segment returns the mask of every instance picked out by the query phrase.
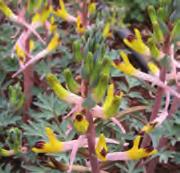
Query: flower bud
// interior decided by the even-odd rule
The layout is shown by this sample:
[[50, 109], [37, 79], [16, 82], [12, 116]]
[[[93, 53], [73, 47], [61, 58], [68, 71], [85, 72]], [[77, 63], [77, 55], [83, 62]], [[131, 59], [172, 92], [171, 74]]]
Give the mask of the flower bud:
[[24, 98], [25, 100], [24, 95], [24, 93], [23, 95], [22, 89], [19, 83], [15, 84], [17, 85], [11, 86], [11, 84], [8, 88], [8, 92], [9, 100], [12, 106], [17, 110], [19, 110], [21, 107], [22, 109], [22, 107], [24, 103]]
[[8, 150], [1, 148], [0, 149], [0, 156], [7, 157], [14, 155], [14, 154], [13, 150]]
[[157, 40], [157, 43], [161, 43], [165, 40], [164, 39], [163, 33], [158, 22], [153, 22], [153, 28], [154, 34], [153, 32], [155, 40]]
[[152, 38], [149, 38], [148, 41], [148, 45], [150, 49], [151, 53], [153, 57], [153, 58], [158, 59], [160, 56], [160, 52]]
[[80, 40], [76, 40], [78, 41], [73, 42], [73, 51], [75, 58], [75, 59], [77, 62], [81, 62], [83, 58], [81, 51], [81, 44]]
[[84, 58], [84, 63], [82, 69], [82, 77], [87, 80], [88, 79], [89, 79], [92, 74], [92, 73], [94, 69], [94, 65], [93, 54], [90, 52], [88, 52], [88, 53], [85, 59]]
[[94, 88], [92, 92], [93, 92], [93, 97], [97, 103], [101, 102], [105, 94], [107, 88], [109, 76], [104, 74], [102, 75], [101, 75], [97, 84], [95, 88]]
[[79, 84], [73, 79], [72, 71], [71, 73], [70, 69], [66, 69], [65, 71], [64, 69], [64, 75], [67, 87], [70, 91], [74, 93], [78, 93], [80, 89], [80, 88]]
[[9, 147], [15, 151], [16, 152], [20, 151], [20, 150], [22, 143], [22, 132], [17, 128], [11, 128], [8, 133], [7, 141], [9, 145]]
[[152, 23], [157, 22], [157, 18], [156, 11], [154, 7], [155, 6], [150, 5], [149, 7], [148, 5], [148, 12], [151, 22]]
[[59, 98], [60, 99], [66, 101], [69, 94], [69, 92], [64, 88], [62, 86], [59, 82], [56, 76], [50, 73], [50, 75], [49, 73], [46, 77], [46, 79], [49, 85], [53, 90], [55, 93]]

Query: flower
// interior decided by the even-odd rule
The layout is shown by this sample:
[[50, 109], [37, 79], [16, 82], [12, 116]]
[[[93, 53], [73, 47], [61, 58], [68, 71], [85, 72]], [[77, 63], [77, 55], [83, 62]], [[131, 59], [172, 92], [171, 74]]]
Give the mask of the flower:
[[73, 75], [70, 69], [68, 69], [68, 68], [64, 70], [64, 76], [66, 84], [66, 87], [72, 92], [77, 94], [78, 92], [79, 94], [80, 88], [79, 84], [73, 77]]
[[108, 84], [109, 76], [110, 75], [105, 74], [101, 74], [103, 75], [100, 75], [99, 79], [95, 88], [93, 88], [92, 93], [93, 98], [97, 103], [101, 102], [104, 98], [104, 96], [106, 92]]
[[109, 118], [113, 116], [117, 113], [119, 109], [119, 105], [123, 95], [122, 91], [119, 95], [114, 95], [114, 86], [115, 85], [111, 84], [108, 89], [106, 99], [105, 97], [105, 101], [103, 105], [103, 111], [106, 118]]
[[47, 47], [41, 51], [36, 55], [33, 58], [30, 54], [29, 56], [32, 58], [25, 64], [14, 74], [13, 75], [12, 77], [15, 77], [16, 76], [23, 71], [29, 66], [33, 64], [39, 60], [43, 58], [55, 49], [57, 48], [57, 47], [60, 43], [59, 35], [56, 32], [50, 41]]
[[136, 74], [137, 70], [137, 69], [133, 67], [133, 66], [130, 62], [128, 58], [128, 57], [125, 52], [121, 51], [120, 54], [123, 60], [123, 62], [119, 63], [118, 61], [117, 63], [115, 62], [112, 64], [114, 67], [118, 69], [124, 73], [128, 75], [132, 75]]
[[[172, 88], [168, 86], [164, 83], [156, 76], [155, 76], [148, 74], [145, 73], [140, 71], [133, 67], [133, 66], [130, 62], [127, 56], [124, 52], [120, 52], [121, 55], [123, 59], [123, 62], [121, 63], [117, 62], [113, 62], [112, 65], [119, 70], [124, 73], [128, 75], [131, 75], [137, 77], [139, 79], [150, 82], [160, 87], [169, 92], [173, 95], [179, 98], [180, 98], [180, 94]], [[157, 71], [157, 69], [153, 64], [153, 67], [151, 63], [150, 67], [153, 72]]]
[[88, 10], [89, 14], [94, 14], [96, 10], [96, 3], [95, 2], [91, 2], [88, 6]]
[[107, 22], [104, 27], [102, 34], [104, 38], [107, 38], [109, 35], [111, 38], [112, 34], [110, 32], [110, 22]]
[[24, 63], [25, 61], [26, 53], [25, 52], [17, 42], [15, 46], [15, 51], [20, 61]]
[[56, 26], [54, 16], [51, 16], [50, 21], [49, 28], [48, 28], [50, 33], [52, 33], [56, 31], [57, 27], [57, 24]]
[[[75, 152], [72, 150], [76, 150], [77, 152], [77, 149], [83, 147], [83, 148], [87, 148], [88, 144], [87, 139], [85, 135], [81, 135], [78, 139], [74, 140], [66, 141], [63, 142], [58, 140], [52, 129], [48, 128], [45, 128], [46, 134], [48, 138], [48, 141], [38, 141], [32, 149], [33, 152], [38, 153], [56, 153], [70, 151]], [[103, 141], [106, 140], [107, 140], [108, 143], [119, 144], [117, 141], [110, 139], [109, 138], [105, 139], [96, 138], [96, 141], [98, 141], [101, 143], [98, 145], [102, 144], [105, 148], [106, 152], [107, 151]], [[99, 149], [101, 147], [99, 146], [97, 145]]]
[[4, 0], [1, 0], [0, 3], [0, 9], [4, 14], [6, 16], [10, 18], [16, 18], [14, 13], [12, 11], [3, 1]]
[[32, 148], [32, 151], [36, 153], [55, 153], [63, 151], [63, 142], [59, 141], [56, 137], [56, 136], [52, 130], [53, 129], [51, 129], [47, 127], [45, 130], [46, 130], [46, 134], [48, 138], [48, 142], [42, 141], [37, 142], [35, 146], [35, 147]]
[[44, 24], [50, 15], [52, 11], [52, 6], [46, 5], [48, 6], [46, 6], [42, 9], [41, 13], [37, 12], [33, 17], [32, 19], [32, 23], [37, 23]]
[[82, 20], [80, 14], [77, 18], [76, 25], [76, 29], [77, 33], [80, 33], [81, 34], [85, 32], [85, 27], [83, 25]]
[[55, 33], [53, 37], [47, 47], [47, 50], [50, 52], [55, 49], [57, 48], [57, 46], [61, 43], [59, 37], [58, 33]]
[[133, 147], [127, 151], [122, 152], [118, 152], [108, 153], [106, 156], [107, 160], [110, 161], [116, 161], [125, 160], [123, 161], [132, 160], [137, 160], [148, 157], [157, 153], [157, 150], [155, 149], [151, 146], [146, 147], [144, 148], [140, 148], [140, 141], [142, 140], [142, 136], [141, 135], [137, 135], [133, 142]]
[[50, 73], [46, 76], [46, 79], [49, 85], [52, 89], [59, 99], [71, 104], [75, 104], [78, 103], [76, 104], [82, 103], [82, 98], [79, 96], [65, 89], [59, 82], [56, 76]]
[[106, 157], [108, 150], [108, 148], [106, 144], [106, 140], [104, 134], [101, 134], [99, 138], [98, 142], [95, 148], [96, 154], [99, 160], [104, 161], [108, 160], [107, 159]]
[[31, 26], [33, 25], [29, 25], [23, 18], [18, 16], [14, 14], [10, 8], [2, 1], [4, 0], [0, 0], [0, 9], [4, 14], [6, 16], [12, 21], [22, 25], [29, 29], [43, 44], [45, 44], [44, 40], [43, 40], [36, 30]]
[[140, 142], [142, 138], [142, 136], [141, 135], [137, 135], [135, 139], [134, 138], [133, 146], [130, 150], [126, 151], [127, 155], [130, 160], [136, 160], [147, 157], [153, 155], [157, 153], [157, 150], [156, 150], [152, 147], [151, 146], [143, 148], [140, 148]]
[[147, 44], [146, 46], [143, 41], [139, 30], [135, 28], [134, 30], [135, 34], [135, 36], [131, 35], [130, 35], [126, 38], [123, 40], [126, 45], [130, 48], [138, 53], [149, 56], [150, 55], [150, 51], [148, 47], [147, 48]]
[[141, 129], [140, 134], [143, 133], [149, 133], [153, 131], [157, 124], [156, 122], [151, 122], [147, 124], [142, 128], [142, 131]]
[[67, 98], [69, 94], [67, 90], [63, 88], [61, 84], [59, 82], [56, 76], [52, 74], [48, 74], [46, 77], [46, 79], [48, 83], [53, 90], [56, 94], [61, 100], [66, 100], [66, 98]]
[[[165, 121], [168, 116], [168, 111], [166, 110], [163, 111], [158, 113], [158, 116], [153, 120], [144, 126], [140, 132], [141, 133], [148, 133], [152, 132], [155, 128], [159, 126]], [[169, 106], [169, 103], [168, 104]]]
[[84, 115], [81, 113], [76, 113], [75, 118], [73, 122], [74, 127], [78, 133], [83, 134], [85, 134], [87, 132], [89, 125], [89, 123], [85, 116], [86, 115]]
[[159, 75], [159, 69], [154, 63], [150, 61], [149, 63], [148, 61], [148, 67], [150, 71], [153, 75]]
[[8, 150], [1, 148], [0, 149], [0, 156], [7, 157], [12, 156], [16, 153], [15, 152], [14, 150]]
[[68, 13], [65, 7], [63, 0], [59, 0], [60, 8], [62, 9], [58, 9], [54, 11], [53, 11], [55, 15], [56, 15], [66, 21], [75, 22], [76, 22], [76, 18]]
[[[15, 45], [15, 51], [20, 61], [20, 62], [25, 63], [26, 54], [27, 54], [24, 49], [21, 42], [17, 42]], [[29, 43], [29, 51], [31, 52], [34, 48], [35, 46], [33, 40], [30, 40]]]

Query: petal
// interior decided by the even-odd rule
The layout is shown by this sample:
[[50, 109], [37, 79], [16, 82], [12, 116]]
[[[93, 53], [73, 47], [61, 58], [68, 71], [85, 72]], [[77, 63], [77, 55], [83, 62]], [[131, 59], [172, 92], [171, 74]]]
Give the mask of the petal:
[[136, 28], [134, 30], [136, 38], [138, 39], [136, 40], [142, 41], [142, 39], [140, 31]]

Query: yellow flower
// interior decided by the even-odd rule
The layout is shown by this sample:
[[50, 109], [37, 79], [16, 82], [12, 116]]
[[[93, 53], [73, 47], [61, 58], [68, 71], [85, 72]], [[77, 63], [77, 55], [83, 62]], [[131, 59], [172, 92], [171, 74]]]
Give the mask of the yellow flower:
[[45, 6], [41, 12], [39, 13], [37, 12], [32, 19], [33, 24], [34, 23], [39, 22], [42, 24], [44, 24], [50, 15], [50, 14], [52, 10], [52, 6], [47, 6], [49, 5]]
[[20, 47], [18, 43], [15, 45], [15, 51], [17, 55], [21, 62], [24, 62], [25, 60], [26, 55], [24, 50]]
[[159, 73], [159, 68], [152, 62], [148, 62], [148, 66], [151, 73], [155, 75]]
[[0, 9], [4, 14], [6, 16], [10, 18], [14, 16], [14, 14], [10, 8], [2, 1], [4, 0], [0, 0]]
[[47, 47], [47, 49], [49, 52], [57, 48], [57, 47], [60, 43], [60, 41], [59, 36], [56, 32], [53, 37]]
[[56, 26], [54, 19], [55, 21], [54, 16], [51, 16], [50, 20], [50, 24], [49, 29], [50, 33], [52, 33], [56, 31], [57, 27], [57, 24]]
[[152, 132], [157, 124], [156, 122], [151, 122], [147, 124], [142, 128], [141, 132], [149, 133]]
[[84, 27], [80, 16], [78, 16], [77, 19], [76, 25], [76, 29], [77, 33], [80, 33], [81, 34], [85, 32], [85, 27]]
[[0, 156], [7, 157], [15, 155], [17, 153], [13, 150], [9, 150], [1, 148], [0, 149]]
[[105, 101], [103, 105], [103, 109], [109, 108], [109, 107], [111, 104], [113, 99], [114, 93], [114, 85], [112, 84], [110, 84], [108, 88], [107, 95]]
[[97, 144], [95, 149], [96, 153], [98, 159], [102, 161], [106, 161], [107, 160], [106, 157], [108, 150], [108, 148], [106, 144], [106, 140], [104, 135], [102, 133], [99, 138], [99, 140]]
[[49, 85], [55, 93], [59, 98], [59, 99], [64, 100], [66, 101], [69, 95], [69, 92], [64, 88], [62, 86], [59, 82], [56, 76], [50, 73], [50, 74], [47, 75], [46, 78]]
[[29, 45], [29, 49], [31, 53], [34, 49], [35, 47], [35, 44], [33, 40], [30, 40]]
[[107, 22], [104, 27], [103, 32], [102, 34], [104, 38], [108, 38], [106, 37], [111, 36], [110, 29], [110, 24], [111, 23]]
[[35, 147], [32, 148], [32, 151], [36, 153], [55, 153], [63, 151], [63, 143], [56, 138], [56, 136], [52, 130], [53, 129], [48, 128], [44, 129], [46, 130], [46, 134], [48, 138], [49, 141], [47, 142], [41, 141], [37, 143], [36, 143]]
[[105, 97], [105, 101], [103, 105], [103, 110], [105, 117], [105, 118], [109, 118], [115, 115], [118, 111], [120, 102], [122, 98], [123, 94], [122, 92], [118, 95], [114, 95], [114, 86], [115, 85], [111, 84], [108, 89], [106, 99]]
[[135, 139], [133, 143], [133, 147], [129, 150], [127, 152], [128, 158], [132, 160], [136, 160], [147, 157], [153, 155], [157, 153], [157, 150], [153, 149], [153, 147], [140, 148], [140, 143], [142, 136], [140, 135], [138, 135]]
[[77, 131], [77, 132], [81, 134], [85, 134], [87, 132], [89, 125], [89, 123], [85, 116], [81, 113], [77, 113], [75, 116], [75, 118], [73, 122], [74, 127]]
[[54, 11], [55, 15], [56, 15], [64, 20], [68, 20], [68, 17], [69, 15], [66, 9], [65, 10], [65, 6], [63, 0], [59, 0], [60, 8], [62, 9], [56, 9], [58, 10]]
[[128, 75], [135, 75], [137, 71], [130, 62], [128, 58], [128, 57], [125, 52], [121, 51], [120, 54], [123, 60], [123, 62], [121, 63], [117, 63], [119, 64], [113, 63], [112, 65], [116, 68], [120, 70], [122, 72]]
[[148, 47], [145, 45], [143, 41], [139, 30], [135, 28], [134, 30], [135, 34], [135, 37], [131, 35], [130, 34], [129, 38], [130, 39], [126, 38], [123, 40], [126, 45], [138, 53], [149, 56], [150, 55], [150, 51]]
[[88, 10], [89, 14], [94, 14], [96, 10], [96, 3], [92, 2], [88, 5]]
[[[22, 47], [18, 44], [20, 43], [16, 43], [15, 47], [15, 51], [17, 55], [20, 60], [20, 61], [24, 63], [25, 62], [26, 54]], [[31, 40], [30, 39], [29, 46], [30, 52], [34, 49], [35, 45], [34, 47], [34, 42]]]

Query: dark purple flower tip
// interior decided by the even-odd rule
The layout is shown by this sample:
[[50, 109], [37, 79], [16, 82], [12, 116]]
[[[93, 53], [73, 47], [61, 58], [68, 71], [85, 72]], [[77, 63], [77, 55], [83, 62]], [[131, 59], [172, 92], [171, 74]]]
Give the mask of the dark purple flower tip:
[[42, 149], [45, 143], [44, 141], [38, 141], [35, 145], [34, 147], [39, 148], [37, 149]]
[[131, 42], [135, 39], [135, 36], [131, 34], [127, 36], [127, 40]]
[[77, 114], [75, 118], [76, 120], [80, 122], [81, 121], [83, 120], [83, 115], [81, 114]]
[[101, 156], [106, 157], [107, 153], [105, 149], [103, 148], [100, 152]]
[[148, 146], [144, 148], [146, 153], [149, 153], [153, 151], [154, 149], [154, 147], [152, 146]]

